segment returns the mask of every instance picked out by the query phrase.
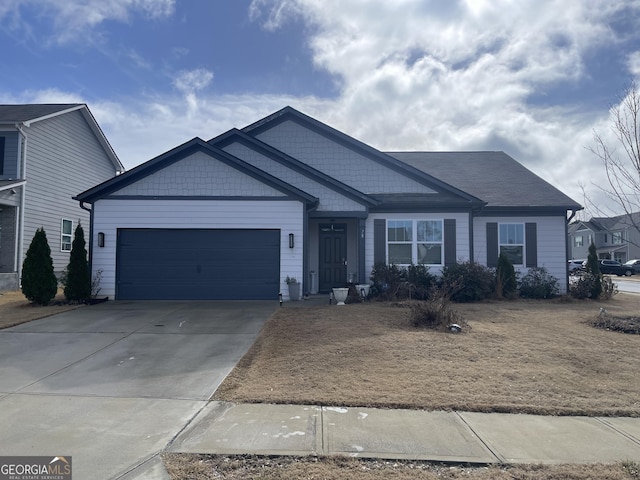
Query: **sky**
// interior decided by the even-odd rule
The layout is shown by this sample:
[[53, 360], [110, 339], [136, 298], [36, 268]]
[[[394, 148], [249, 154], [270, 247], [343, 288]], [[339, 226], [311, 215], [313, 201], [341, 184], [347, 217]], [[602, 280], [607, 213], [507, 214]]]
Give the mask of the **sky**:
[[[502, 150], [581, 204], [592, 205], [583, 215], [596, 214], [595, 207], [610, 214], [623, 213], [599, 190], [606, 178], [601, 161], [592, 152], [595, 131], [615, 146], [609, 110], [619, 104], [626, 88], [640, 77], [640, 0], [1, 0], [0, 5], [0, 38], [4, 47], [0, 81], [0, 103], [87, 103], [127, 170], [197, 136], [208, 140], [234, 127], [241, 128], [289, 105], [380, 150], [461, 151]], [[501, 181], [496, 171], [496, 188]]]

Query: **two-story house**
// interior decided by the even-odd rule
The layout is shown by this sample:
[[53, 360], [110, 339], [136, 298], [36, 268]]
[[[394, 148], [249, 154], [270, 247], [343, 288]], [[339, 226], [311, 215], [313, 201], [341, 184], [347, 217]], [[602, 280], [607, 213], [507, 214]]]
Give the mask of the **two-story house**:
[[80, 221], [89, 233], [89, 212], [71, 198], [78, 192], [121, 173], [125, 170], [86, 104], [28, 104], [24, 105], [0, 105], [0, 291], [17, 289], [24, 256], [37, 229], [43, 227], [47, 235], [56, 273], [60, 274], [68, 263], [75, 228]]
[[629, 215], [621, 215], [614, 217], [594, 217], [587, 221], [580, 221], [572, 223], [569, 227], [569, 237], [570, 259], [586, 259], [588, 255], [588, 249], [591, 243], [595, 244], [597, 250], [598, 258], [616, 260], [622, 263], [632, 259], [640, 259], [640, 230], [636, 227], [640, 225], [640, 211]]

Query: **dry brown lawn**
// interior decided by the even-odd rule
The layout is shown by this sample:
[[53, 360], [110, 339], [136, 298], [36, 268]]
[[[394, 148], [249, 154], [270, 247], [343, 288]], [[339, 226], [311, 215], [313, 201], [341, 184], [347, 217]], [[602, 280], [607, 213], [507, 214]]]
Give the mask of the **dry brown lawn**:
[[[344, 307], [282, 308], [269, 319], [257, 341], [213, 397], [217, 399], [248, 402], [271, 402], [560, 414], [640, 416], [639, 348], [640, 336], [595, 329], [585, 322], [596, 315], [602, 305], [613, 315], [639, 315], [640, 297], [621, 293], [608, 302], [544, 301], [491, 302], [454, 306], [473, 328], [469, 333], [453, 334], [410, 328], [407, 305], [374, 303], [351, 305]], [[163, 454], [164, 463], [173, 479], [341, 479], [368, 480], [380, 478], [399, 480], [418, 479], [529, 480], [640, 480], [640, 464], [629, 462], [607, 465], [536, 465], [456, 466], [419, 462], [372, 460], [337, 457], [282, 457]], [[19, 291], [0, 294], [0, 329], [80, 307], [62, 304], [61, 291], [52, 306], [32, 306]]]
[[341, 457], [283, 457], [229, 456], [178, 454], [164, 454], [164, 460], [172, 479], [177, 480], [191, 479], [206, 480], [220, 479], [233, 480], [257, 479], [264, 480], [286, 479], [291, 480], [376, 480], [380, 479], [399, 480], [419, 479], [424, 480], [456, 480], [460, 479], [479, 480], [631, 480], [640, 478], [639, 467], [634, 463], [621, 463], [613, 465], [556, 465], [552, 466], [532, 465], [504, 465], [468, 467], [437, 464], [423, 462], [370, 460]]
[[453, 305], [472, 328], [468, 333], [456, 334], [414, 329], [409, 324], [409, 309], [401, 304], [375, 303], [305, 308], [285, 307], [277, 311], [267, 322], [257, 341], [214, 395], [215, 399], [237, 402], [258, 402], [433, 409], [563, 415], [640, 416], [640, 336], [596, 329], [585, 322], [597, 314], [602, 305], [613, 315], [637, 315], [640, 310], [640, 295], [620, 294], [607, 302], [557, 300], [545, 301], [523, 300]]
[[47, 306], [42, 306], [30, 303], [24, 296], [21, 291], [10, 291], [0, 293], [0, 329], [6, 328], [30, 321], [42, 318], [77, 308], [83, 305], [75, 305], [63, 304], [65, 300], [61, 288], [52, 304]]

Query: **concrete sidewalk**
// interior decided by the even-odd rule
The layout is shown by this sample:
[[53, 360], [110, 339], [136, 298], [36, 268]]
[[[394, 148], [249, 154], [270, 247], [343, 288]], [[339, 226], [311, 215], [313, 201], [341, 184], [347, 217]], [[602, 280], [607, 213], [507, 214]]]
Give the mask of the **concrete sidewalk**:
[[619, 461], [640, 461], [640, 418], [576, 417], [558, 417], [508, 414], [375, 409], [371, 408], [344, 408], [296, 405], [238, 404], [211, 401], [190, 424], [168, 447], [166, 451], [189, 453], [286, 455], [328, 455], [339, 454], [348, 456], [472, 463], [538, 463], [549, 464], [572, 463], [613, 463]]

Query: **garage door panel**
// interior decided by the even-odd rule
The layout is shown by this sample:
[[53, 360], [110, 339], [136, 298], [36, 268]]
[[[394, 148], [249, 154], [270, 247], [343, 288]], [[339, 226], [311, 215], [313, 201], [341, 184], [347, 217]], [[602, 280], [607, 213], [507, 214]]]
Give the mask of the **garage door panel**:
[[117, 274], [117, 298], [122, 299], [276, 299], [279, 289], [280, 231], [276, 230], [140, 229], [123, 229], [118, 231]]

